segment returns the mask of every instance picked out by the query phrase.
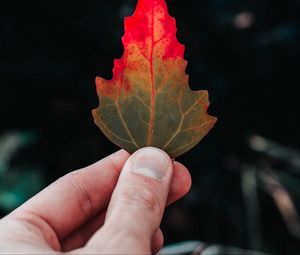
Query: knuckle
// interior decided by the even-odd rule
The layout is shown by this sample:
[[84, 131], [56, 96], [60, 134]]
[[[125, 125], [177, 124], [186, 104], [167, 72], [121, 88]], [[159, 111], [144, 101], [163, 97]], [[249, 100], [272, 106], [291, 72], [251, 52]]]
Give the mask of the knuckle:
[[121, 191], [119, 195], [119, 199], [124, 202], [138, 206], [151, 211], [156, 212], [160, 210], [159, 202], [155, 193], [148, 188], [143, 187], [137, 188], [139, 187], [129, 187], [128, 189]]
[[88, 218], [92, 214], [93, 208], [94, 208], [92, 199], [89, 193], [86, 188], [82, 186], [79, 180], [80, 180], [81, 176], [79, 171], [74, 171], [60, 178], [58, 181], [61, 182], [64, 187], [68, 189], [68, 192], [65, 192], [65, 194], [72, 194], [72, 199], [76, 199], [77, 200], [77, 204], [81, 211], [84, 217]]

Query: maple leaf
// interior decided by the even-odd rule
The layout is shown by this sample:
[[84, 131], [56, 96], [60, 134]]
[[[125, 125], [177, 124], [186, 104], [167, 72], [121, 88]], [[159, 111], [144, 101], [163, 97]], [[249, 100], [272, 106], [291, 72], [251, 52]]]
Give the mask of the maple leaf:
[[125, 18], [125, 33], [122, 39], [124, 47], [124, 52], [122, 58], [114, 61], [113, 78], [109, 81], [97, 76], [96, 81], [97, 91], [100, 102], [99, 107], [93, 111], [94, 120], [97, 125], [112, 142], [131, 153], [142, 147], [151, 146], [161, 148], [174, 158], [184, 153], [196, 145], [208, 132], [214, 125], [217, 119], [207, 114], [209, 104], [207, 91], [192, 91], [189, 86], [188, 77], [185, 71], [188, 62], [184, 60], [184, 46], [177, 41], [176, 34], [176, 20], [169, 15], [165, 0], [139, 0], [133, 16]]

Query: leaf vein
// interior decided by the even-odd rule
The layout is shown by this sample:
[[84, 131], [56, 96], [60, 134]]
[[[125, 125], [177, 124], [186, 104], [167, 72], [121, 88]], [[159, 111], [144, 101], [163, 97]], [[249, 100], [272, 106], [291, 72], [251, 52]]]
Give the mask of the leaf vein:
[[153, 63], [154, 53], [154, 29], [155, 25], [154, 18], [154, 3], [152, 6], [152, 23], [151, 44], [150, 63], [150, 68], [151, 88], [151, 103], [150, 118], [148, 132], [148, 146], [151, 145], [153, 137], [154, 120], [155, 116], [155, 112], [156, 96], [155, 80], [154, 73], [154, 67]]
[[[160, 93], [164, 88], [167, 84], [168, 81], [171, 76], [172, 72], [167, 72], [167, 74], [160, 84], [157, 88], [158, 88], [157, 91], [157, 93]], [[169, 69], [171, 69], [170, 67]]]
[[207, 124], [207, 121], [206, 121], [201, 124], [202, 125], [197, 126], [184, 129], [181, 130], [181, 132], [189, 131], [194, 130], [200, 129]]
[[162, 36], [162, 37], [155, 41], [154, 42], [153, 44], [155, 45], [159, 43], [160, 42], [169, 35], [167, 32]]
[[180, 99], [182, 94], [183, 89], [182, 89], [178, 98], [177, 103], [178, 101], [178, 106], [182, 114], [181, 121], [179, 124], [177, 129], [175, 133], [174, 134], [164, 146], [163, 149], [165, 149], [175, 138], [181, 131], [182, 126], [185, 118], [199, 102], [203, 99], [204, 95], [202, 96], [197, 100], [195, 102], [187, 111], [183, 113], [181, 106], [181, 104], [179, 102]]
[[135, 148], [139, 149], [139, 147], [135, 141], [132, 135], [125, 122], [122, 114], [120, 110], [118, 101], [119, 100], [115, 101], [117, 110], [122, 123], [125, 129], [129, 136], [132, 141], [132, 143], [137, 147]]
[[173, 141], [180, 131], [184, 121], [185, 115], [183, 114], [182, 113], [181, 105], [179, 101], [183, 92], [183, 87], [180, 91], [180, 95], [178, 96], [177, 103], [181, 113], [181, 120], [178, 126], [176, 131], [173, 135], [167, 142], [164, 146], [163, 149], [164, 149]]
[[133, 144], [133, 142], [120, 137], [121, 136], [119, 136], [109, 129], [102, 119], [100, 117], [99, 120], [101, 123], [103, 128], [105, 129], [114, 136], [118, 139], [123, 140], [121, 141], [127, 142]]
[[197, 143], [197, 139], [196, 139], [191, 142], [186, 144], [171, 151], [170, 150], [170, 154], [175, 154], [176, 151], [176, 154], [178, 150], [179, 151], [186, 147], [188, 147], [196, 143]]
[[150, 112], [151, 108], [150, 109], [149, 105], [147, 105], [145, 101], [137, 94], [136, 93], [136, 97]]
[[146, 60], [150, 62], [151, 61], [149, 57], [148, 58], [144, 52], [143, 52], [141, 48], [137, 46], [138, 49], [140, 53]]
[[182, 114], [185, 116], [191, 112], [198, 104], [203, 99], [205, 95], [203, 95], [198, 99], [197, 99], [193, 105], [185, 112]]

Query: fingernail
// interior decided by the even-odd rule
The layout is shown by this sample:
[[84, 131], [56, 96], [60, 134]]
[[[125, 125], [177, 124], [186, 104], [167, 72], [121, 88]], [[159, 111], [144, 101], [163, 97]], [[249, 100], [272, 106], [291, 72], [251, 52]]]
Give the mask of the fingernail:
[[138, 174], [156, 179], [157, 180], [162, 181], [166, 175], [169, 167], [169, 160], [167, 155], [162, 151], [158, 149], [154, 148], [148, 148], [143, 148], [136, 152], [133, 156], [132, 163], [132, 167], [131, 171], [136, 174]]

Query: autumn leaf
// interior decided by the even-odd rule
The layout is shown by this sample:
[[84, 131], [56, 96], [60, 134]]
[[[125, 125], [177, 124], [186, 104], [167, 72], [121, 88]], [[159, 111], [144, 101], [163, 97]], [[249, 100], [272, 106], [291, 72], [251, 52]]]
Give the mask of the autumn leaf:
[[188, 77], [185, 71], [188, 62], [184, 60], [184, 46], [177, 41], [176, 34], [176, 20], [169, 16], [165, 0], [139, 0], [134, 15], [125, 19], [125, 34], [122, 39], [124, 47], [124, 52], [122, 58], [114, 61], [113, 77], [110, 81], [99, 77], [96, 78], [97, 91], [100, 102], [99, 107], [93, 111], [94, 120], [97, 125], [112, 142], [131, 153], [142, 147], [151, 146], [161, 148], [174, 158], [184, 153], [196, 145], [208, 132], [215, 124], [217, 118], [207, 115], [207, 109], [209, 104], [207, 91], [192, 91], [189, 86]]

